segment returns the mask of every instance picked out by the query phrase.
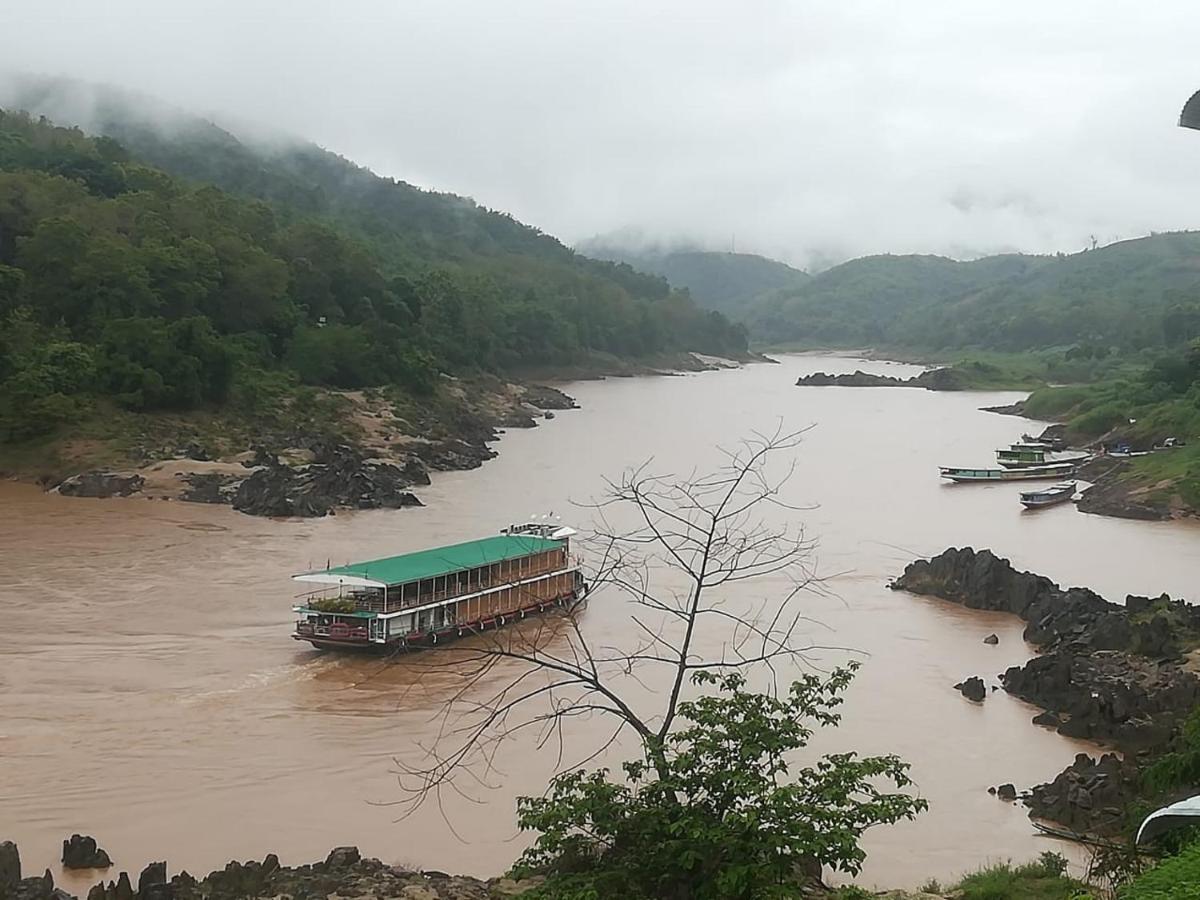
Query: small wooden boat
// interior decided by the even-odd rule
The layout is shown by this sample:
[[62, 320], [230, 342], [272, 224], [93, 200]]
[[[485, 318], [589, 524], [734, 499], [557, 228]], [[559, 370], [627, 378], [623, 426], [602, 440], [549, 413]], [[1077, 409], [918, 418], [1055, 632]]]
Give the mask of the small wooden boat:
[[1075, 463], [1055, 463], [1021, 468], [1009, 468], [989, 469], [954, 467], [939, 467], [941, 477], [957, 482], [992, 482], [1001, 481], [1062, 479], [1075, 473], [1076, 467]]
[[1027, 508], [1034, 509], [1069, 501], [1076, 492], [1076, 482], [1072, 480], [1055, 484], [1040, 490], [1021, 492], [1019, 501]]

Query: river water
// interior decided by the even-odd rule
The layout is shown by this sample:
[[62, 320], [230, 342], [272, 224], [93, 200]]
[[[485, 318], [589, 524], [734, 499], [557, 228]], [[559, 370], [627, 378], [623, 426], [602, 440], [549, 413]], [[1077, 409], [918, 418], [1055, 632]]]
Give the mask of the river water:
[[[477, 471], [443, 474], [422, 495], [426, 508], [349, 514], [309, 521], [256, 519], [219, 507], [140, 499], [93, 501], [46, 495], [28, 485], [0, 484], [0, 600], [5, 638], [0, 648], [0, 838], [18, 840], [28, 870], [57, 865], [59, 841], [74, 831], [95, 834], [121, 867], [136, 869], [153, 858], [196, 872], [274, 851], [293, 865], [323, 856], [332, 845], [352, 843], [386, 861], [481, 875], [501, 872], [525, 845], [514, 824], [513, 798], [543, 789], [554, 757], [520, 742], [501, 754], [489, 785], [402, 818], [394, 762], [432, 739], [438, 687], [411, 692], [412, 665], [317, 653], [290, 639], [291, 573], [323, 564], [378, 556], [486, 535], [515, 518], [549, 509], [586, 527], [589, 513], [569, 505], [601, 494], [604, 478], [652, 457], [661, 471], [702, 469], [718, 460], [716, 449], [752, 432], [813, 425], [798, 450], [786, 500], [811, 509], [794, 515], [820, 543], [816, 557], [828, 591], [805, 599], [814, 642], [854, 649], [865, 665], [848, 694], [842, 727], [818, 739], [820, 749], [897, 753], [913, 763], [913, 780], [932, 808], [915, 821], [869, 833], [863, 884], [899, 886], [952, 877], [990, 860], [1023, 859], [1057, 846], [1033, 835], [1023, 809], [990, 797], [988, 786], [1010, 781], [1022, 788], [1050, 778], [1085, 746], [1029, 724], [1036, 710], [999, 692], [973, 706], [950, 687], [968, 675], [992, 676], [1030, 657], [1016, 620], [886, 590], [885, 582], [913, 558], [954, 546], [990, 547], [1022, 567], [1120, 599], [1128, 592], [1194, 594], [1200, 569], [1200, 529], [1185, 523], [1142, 523], [1082, 515], [1069, 505], [1028, 514], [1019, 508], [1014, 485], [952, 486], [939, 483], [935, 466], [983, 464], [1032, 424], [978, 410], [1017, 399], [1012, 393], [934, 393], [910, 389], [797, 388], [796, 377], [814, 371], [871, 370], [906, 376], [912, 366], [795, 355], [773, 365], [678, 377], [619, 379], [568, 386], [584, 408], [501, 439], [500, 456]], [[632, 631], [623, 601], [596, 593], [582, 627], [618, 643]], [[600, 723], [579, 722], [572, 737], [583, 747], [607, 734]], [[993, 631], [999, 646], [981, 643]]]

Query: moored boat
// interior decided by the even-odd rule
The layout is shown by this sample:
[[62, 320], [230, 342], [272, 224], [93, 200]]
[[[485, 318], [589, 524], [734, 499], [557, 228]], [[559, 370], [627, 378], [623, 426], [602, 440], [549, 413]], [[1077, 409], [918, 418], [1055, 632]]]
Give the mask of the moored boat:
[[1007, 468], [1021, 468], [1042, 466], [1052, 464], [1067, 464], [1080, 465], [1090, 457], [1085, 453], [1079, 453], [1069, 456], [1051, 454], [1045, 448], [1015, 444], [1009, 448], [996, 450], [997, 461], [1000, 466]]
[[1054, 463], [1035, 467], [990, 469], [982, 468], [950, 467], [939, 467], [940, 476], [956, 482], [991, 482], [1002, 481], [1062, 479], [1075, 473], [1076, 467], [1075, 463]]
[[510, 526], [498, 535], [458, 544], [293, 575], [294, 581], [322, 585], [318, 590], [302, 596], [292, 610], [299, 616], [293, 637], [321, 649], [343, 649], [388, 652], [432, 644], [511, 623], [530, 614], [575, 604], [588, 589], [577, 563], [571, 558], [569, 540], [575, 530], [540, 522]]
[[1027, 508], [1040, 508], [1068, 501], [1076, 494], [1076, 482], [1072, 480], [1055, 484], [1040, 490], [1020, 492], [1020, 502]]

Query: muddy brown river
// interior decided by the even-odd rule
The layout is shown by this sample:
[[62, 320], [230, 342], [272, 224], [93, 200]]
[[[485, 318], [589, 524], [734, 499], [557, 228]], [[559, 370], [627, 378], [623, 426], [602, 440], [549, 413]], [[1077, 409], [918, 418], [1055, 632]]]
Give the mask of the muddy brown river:
[[[1021, 789], [1049, 778], [1087, 747], [1030, 724], [1034, 709], [999, 692], [977, 707], [951, 688], [968, 675], [992, 676], [1030, 657], [1017, 620], [888, 591], [885, 582], [913, 558], [956, 545], [988, 547], [1062, 583], [1086, 585], [1117, 601], [1129, 592], [1194, 596], [1200, 579], [1200, 529], [1188, 523], [1144, 523], [1081, 515], [1070, 505], [1028, 513], [1017, 504], [1017, 485], [943, 485], [935, 466], [987, 464], [993, 451], [1035, 425], [978, 410], [1017, 399], [1010, 393], [934, 393], [910, 389], [796, 388], [798, 374], [859, 369], [904, 375], [916, 370], [902, 365], [797, 356], [772, 365], [672, 378], [616, 379], [568, 386], [584, 408], [502, 438], [499, 458], [476, 471], [441, 475], [422, 493], [423, 509], [345, 514], [314, 521], [256, 519], [226, 508], [139, 499], [96, 501], [62, 498], [22, 484], [0, 483], [0, 838], [17, 840], [29, 871], [57, 865], [59, 842], [74, 831], [95, 834], [121, 867], [136, 870], [153, 858], [196, 872], [274, 851], [288, 864], [320, 858], [334, 845], [352, 843], [387, 861], [478, 875], [498, 874], [518, 855], [526, 840], [515, 828], [514, 797], [543, 790], [555, 758], [520, 740], [501, 753], [489, 784], [402, 817], [394, 764], [433, 738], [440, 686], [427, 683], [415, 692], [413, 665], [318, 653], [290, 639], [294, 571], [480, 537], [532, 512], [552, 511], [586, 528], [589, 513], [569, 505], [598, 495], [604, 478], [653, 456], [660, 470], [684, 471], [713, 464], [717, 447], [752, 431], [816, 424], [799, 448], [786, 499], [813, 508], [795, 515], [819, 541], [817, 559], [829, 592], [805, 598], [813, 642], [855, 650], [865, 665], [848, 695], [843, 726], [818, 738], [818, 749], [897, 753], [913, 763], [913, 777], [931, 809], [914, 822], [870, 832], [863, 884], [898, 886], [952, 877], [989, 860], [1022, 859], [1058, 846], [1034, 835], [1023, 810], [990, 797], [988, 786], [1011, 781]], [[585, 632], [614, 643], [633, 639], [623, 599], [595, 593], [583, 618]], [[570, 737], [581, 747], [608, 734], [602, 723], [579, 722]], [[813, 660], [820, 667], [846, 657], [831, 650]], [[86, 890], [87, 879], [65, 879], [68, 888]], [[999, 646], [981, 643], [993, 631]]]

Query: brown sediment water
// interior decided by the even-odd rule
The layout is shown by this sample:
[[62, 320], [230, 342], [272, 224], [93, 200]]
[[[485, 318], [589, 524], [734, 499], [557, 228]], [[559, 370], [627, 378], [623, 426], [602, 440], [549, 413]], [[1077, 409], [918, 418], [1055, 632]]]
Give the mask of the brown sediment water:
[[[1200, 529], [1189, 523], [1145, 523], [1082, 515], [1069, 505], [1029, 513], [1020, 509], [1016, 484], [949, 486], [939, 482], [936, 465], [982, 465], [1032, 423], [978, 410], [1017, 399], [1012, 393], [934, 393], [912, 389], [797, 388], [797, 376], [819, 370], [912, 374], [912, 366], [798, 355], [781, 363], [677, 378], [622, 379], [571, 385], [583, 408], [502, 438], [499, 458], [476, 471], [441, 475], [422, 493], [423, 509], [356, 513], [309, 521], [256, 519], [219, 507], [139, 499], [92, 501], [47, 495], [28, 485], [0, 484], [0, 838], [18, 841], [28, 870], [57, 865], [59, 842], [75, 830], [96, 835], [120, 867], [134, 869], [155, 858], [197, 872], [274, 851], [290, 864], [322, 857], [332, 845], [352, 843], [388, 861], [478, 875], [502, 872], [525, 844], [515, 827], [514, 797], [543, 790], [555, 756], [519, 740], [501, 752], [488, 784], [401, 817], [394, 763], [434, 738], [438, 683], [413, 691], [414, 665], [318, 653], [290, 639], [293, 572], [487, 535], [513, 519], [550, 510], [584, 527], [589, 514], [569, 504], [599, 495], [603, 479], [653, 456], [658, 470], [682, 472], [716, 463], [716, 449], [750, 433], [815, 424], [797, 451], [786, 499], [813, 508], [793, 514], [819, 542], [817, 558], [829, 592], [804, 598], [814, 643], [855, 649], [864, 666], [848, 694], [842, 727], [818, 737], [817, 749], [896, 753], [912, 762], [916, 786], [932, 807], [914, 822], [870, 832], [863, 883], [896, 886], [948, 878], [991, 860], [1022, 859], [1059, 846], [1034, 836], [1023, 809], [990, 797], [987, 787], [1009, 781], [1022, 788], [1050, 778], [1087, 747], [1030, 724], [1034, 709], [999, 692], [973, 706], [951, 687], [968, 675], [994, 676], [1029, 657], [1018, 620], [888, 591], [885, 584], [912, 558], [955, 546], [987, 547], [1061, 583], [1086, 585], [1117, 601], [1127, 593], [1194, 593], [1200, 568]], [[584, 631], [611, 644], [633, 639], [624, 601], [597, 593], [583, 616]], [[608, 735], [605, 723], [579, 721], [570, 736], [581, 748]], [[813, 659], [821, 667], [846, 657], [830, 650]], [[784, 585], [768, 583], [756, 588], [766, 597]], [[65, 881], [85, 890], [89, 876]], [[999, 646], [981, 643], [993, 631]]]

